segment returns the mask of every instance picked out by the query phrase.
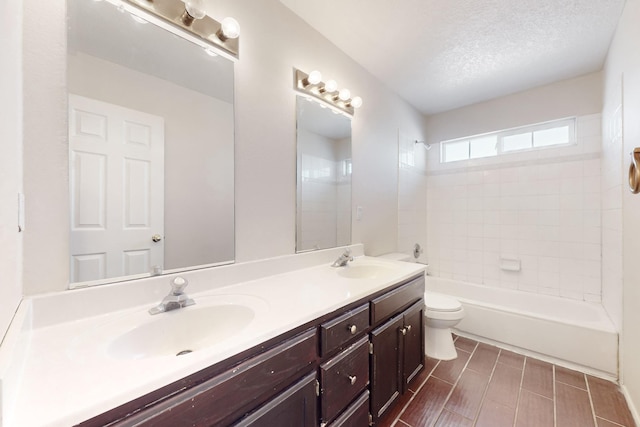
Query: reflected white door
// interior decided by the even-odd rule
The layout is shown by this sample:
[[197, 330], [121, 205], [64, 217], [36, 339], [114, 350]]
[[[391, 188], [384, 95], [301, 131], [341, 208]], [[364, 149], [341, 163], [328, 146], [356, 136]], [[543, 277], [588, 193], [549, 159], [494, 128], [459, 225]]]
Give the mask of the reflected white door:
[[75, 95], [69, 95], [70, 190], [71, 196], [71, 215], [70, 260], [71, 282], [80, 282], [147, 273], [157, 266], [163, 268], [164, 242], [164, 118], [115, 105]]

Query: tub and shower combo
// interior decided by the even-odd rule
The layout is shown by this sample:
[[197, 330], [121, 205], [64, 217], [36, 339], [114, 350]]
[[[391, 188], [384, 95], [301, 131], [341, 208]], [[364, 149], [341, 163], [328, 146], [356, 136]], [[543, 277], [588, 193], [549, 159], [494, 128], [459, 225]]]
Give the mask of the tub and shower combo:
[[[460, 334], [555, 363], [578, 368], [598, 376], [618, 379], [618, 334], [616, 328], [601, 304], [493, 287], [426, 275], [425, 323], [427, 355], [439, 359], [448, 360], [456, 357], [449, 328]], [[415, 258], [408, 255], [395, 253], [382, 256], [413, 263]]]

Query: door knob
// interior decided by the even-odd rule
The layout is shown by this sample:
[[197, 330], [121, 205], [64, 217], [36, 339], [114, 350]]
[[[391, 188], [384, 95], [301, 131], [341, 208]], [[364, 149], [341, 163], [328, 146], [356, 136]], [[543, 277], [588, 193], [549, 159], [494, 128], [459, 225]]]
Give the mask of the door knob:
[[154, 242], [158, 242], [162, 240], [162, 236], [158, 234], [154, 234], [152, 237], [152, 241]]

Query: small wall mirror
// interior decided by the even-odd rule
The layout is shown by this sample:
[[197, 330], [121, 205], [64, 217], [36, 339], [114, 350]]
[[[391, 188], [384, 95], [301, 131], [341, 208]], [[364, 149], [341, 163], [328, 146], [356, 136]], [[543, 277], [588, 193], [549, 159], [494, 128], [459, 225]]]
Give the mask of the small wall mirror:
[[351, 119], [303, 96], [297, 95], [297, 210], [296, 251], [301, 252], [342, 246], [351, 244], [351, 176], [352, 172], [351, 153]]
[[110, 282], [234, 262], [234, 143], [233, 62], [129, 13], [107, 1], [68, 0], [68, 56], [70, 197], [71, 201], [70, 236], [70, 271], [71, 287]]

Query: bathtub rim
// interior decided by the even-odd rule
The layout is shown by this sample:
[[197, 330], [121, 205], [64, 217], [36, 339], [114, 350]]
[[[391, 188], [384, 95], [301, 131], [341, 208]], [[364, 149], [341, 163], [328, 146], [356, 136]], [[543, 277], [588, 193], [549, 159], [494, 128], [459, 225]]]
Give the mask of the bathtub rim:
[[[462, 303], [483, 307], [506, 312], [511, 314], [520, 315], [533, 319], [542, 319], [553, 322], [565, 324], [610, 333], [619, 334], [612, 320], [604, 307], [601, 303], [576, 300], [559, 296], [533, 293], [516, 289], [500, 288], [458, 280], [427, 275], [425, 282], [426, 290], [451, 296], [457, 299]], [[429, 282], [434, 282], [453, 283], [457, 286], [463, 285], [478, 289], [483, 289], [493, 292], [498, 292], [513, 296], [520, 298], [527, 296], [544, 300], [546, 299], [558, 303], [573, 305], [580, 305], [582, 308], [587, 307], [597, 313], [598, 317], [598, 321], [577, 321], [573, 319], [565, 317], [554, 316], [547, 313], [541, 313], [533, 311], [520, 309], [514, 309], [507, 306], [481, 300], [460, 296], [458, 292], [446, 292], [439, 289], [435, 290], [429, 286]]]

